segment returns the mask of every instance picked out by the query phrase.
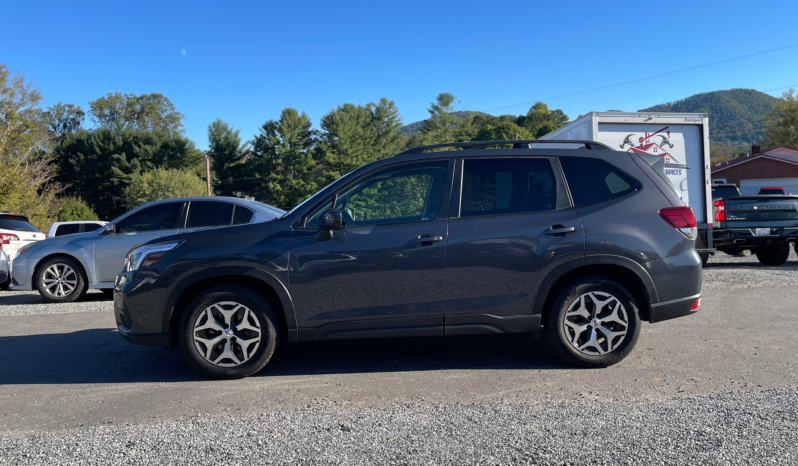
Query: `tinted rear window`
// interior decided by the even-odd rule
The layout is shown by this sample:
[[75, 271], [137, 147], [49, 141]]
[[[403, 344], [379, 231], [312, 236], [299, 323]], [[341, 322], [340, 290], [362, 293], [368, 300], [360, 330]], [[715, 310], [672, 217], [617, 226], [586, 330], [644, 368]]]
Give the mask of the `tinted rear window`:
[[575, 205], [584, 205], [606, 200], [633, 192], [638, 189], [638, 182], [604, 160], [578, 157], [562, 157], [560, 159]]
[[18, 231], [33, 232], [38, 231], [31, 225], [27, 221], [5, 218], [0, 218], [0, 229]]
[[230, 225], [232, 220], [233, 212], [233, 204], [224, 202], [206, 201], [192, 201], [189, 211], [189, 215], [186, 227], [189, 228], [204, 227], [221, 226]]
[[712, 199], [735, 197], [740, 196], [738, 189], [734, 186], [729, 186], [725, 187], [712, 187]]
[[554, 210], [556, 206], [556, 183], [549, 159], [486, 159], [482, 160], [465, 160], [464, 165], [462, 189], [461, 217], [518, 213]]
[[253, 215], [253, 211], [244, 207], [240, 206], [236, 206], [235, 209], [233, 219], [233, 225], [245, 224], [249, 223]]
[[71, 234], [75, 234], [80, 232], [80, 224], [67, 224], [65, 225], [60, 225], [57, 229], [55, 235], [57, 237]]

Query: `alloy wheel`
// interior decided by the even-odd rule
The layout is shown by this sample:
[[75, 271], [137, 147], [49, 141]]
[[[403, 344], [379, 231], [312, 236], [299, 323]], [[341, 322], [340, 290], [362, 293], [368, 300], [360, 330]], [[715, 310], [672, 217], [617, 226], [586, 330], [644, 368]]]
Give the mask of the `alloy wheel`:
[[564, 330], [570, 344], [580, 352], [584, 354], [594, 356], [609, 353], [618, 348], [625, 339], [629, 325], [629, 321], [626, 309], [617, 298], [606, 292], [588, 292], [577, 297], [569, 306], [563, 322]]
[[262, 336], [260, 323], [252, 310], [242, 304], [231, 301], [225, 301], [212, 304], [199, 313], [194, 323], [193, 330], [193, 340], [198, 353], [208, 362], [217, 366], [230, 367], [241, 365], [250, 359], [256, 352], [260, 345]]
[[60, 298], [70, 295], [76, 288], [78, 281], [77, 273], [68, 265], [61, 263], [56, 263], [47, 268], [42, 279], [44, 287], [48, 294]]

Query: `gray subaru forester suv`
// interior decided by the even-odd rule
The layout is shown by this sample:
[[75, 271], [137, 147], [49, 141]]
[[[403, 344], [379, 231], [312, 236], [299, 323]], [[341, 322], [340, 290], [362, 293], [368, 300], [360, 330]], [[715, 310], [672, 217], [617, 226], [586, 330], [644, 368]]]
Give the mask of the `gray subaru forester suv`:
[[255, 373], [269, 361], [279, 341], [508, 333], [545, 331], [554, 350], [568, 362], [585, 367], [604, 367], [621, 361], [635, 347], [642, 321], [655, 322], [691, 314], [699, 308], [702, 282], [701, 260], [694, 248], [697, 228], [692, 210], [684, 205], [661, 170], [660, 159], [616, 151], [593, 141], [495, 141], [424, 146], [363, 166], [326, 187], [278, 219], [266, 223], [236, 226], [158, 238], [132, 250], [115, 285], [115, 313], [120, 335], [134, 343], [181, 349], [188, 362], [203, 375], [218, 378], [241, 378]]

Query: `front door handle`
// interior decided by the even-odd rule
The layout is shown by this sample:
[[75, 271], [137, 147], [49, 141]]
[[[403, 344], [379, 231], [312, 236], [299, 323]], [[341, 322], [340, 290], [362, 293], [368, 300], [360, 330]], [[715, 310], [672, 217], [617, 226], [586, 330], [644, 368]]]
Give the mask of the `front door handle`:
[[559, 225], [552, 225], [551, 228], [544, 231], [543, 234], [548, 235], [566, 235], [564, 234], [575, 232], [575, 228], [572, 226], [566, 226], [558, 224]]
[[434, 237], [429, 234], [423, 234], [410, 241], [411, 244], [421, 244], [438, 242], [443, 240], [443, 236], [436, 236]]

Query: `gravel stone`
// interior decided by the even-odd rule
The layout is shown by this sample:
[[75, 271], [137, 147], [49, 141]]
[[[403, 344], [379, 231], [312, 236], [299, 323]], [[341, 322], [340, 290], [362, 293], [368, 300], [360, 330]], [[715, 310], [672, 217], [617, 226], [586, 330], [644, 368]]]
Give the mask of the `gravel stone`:
[[703, 276], [704, 280], [703, 289], [731, 289], [777, 287], [792, 287], [798, 289], [798, 256], [792, 249], [787, 262], [780, 266], [764, 266], [759, 262], [754, 254], [746, 256], [731, 256], [724, 253], [718, 252], [711, 256], [708, 263], [705, 267]]
[[606, 402], [575, 401], [534, 404], [487, 404], [405, 405], [382, 409], [338, 410], [315, 404], [300, 410], [245, 417], [195, 417], [177, 422], [121, 427], [104, 427], [33, 436], [0, 438], [0, 463], [7, 464], [313, 464], [592, 464], [730, 464], [798, 464], [798, 390], [787, 390], [758, 393], [737, 393], [666, 401]]
[[44, 300], [37, 291], [0, 291], [0, 316], [8, 316], [75, 313], [80, 312], [100, 312], [113, 310], [113, 302], [100, 291], [96, 290], [90, 290], [82, 301], [71, 303], [49, 303]]

